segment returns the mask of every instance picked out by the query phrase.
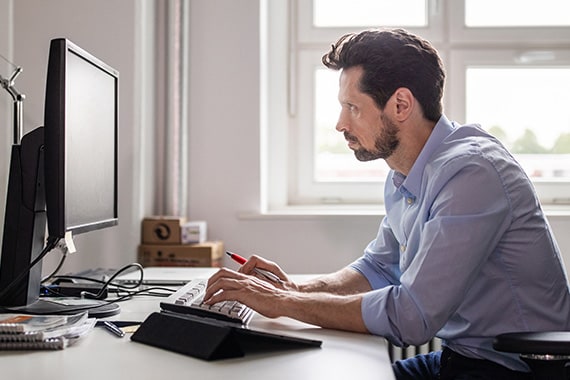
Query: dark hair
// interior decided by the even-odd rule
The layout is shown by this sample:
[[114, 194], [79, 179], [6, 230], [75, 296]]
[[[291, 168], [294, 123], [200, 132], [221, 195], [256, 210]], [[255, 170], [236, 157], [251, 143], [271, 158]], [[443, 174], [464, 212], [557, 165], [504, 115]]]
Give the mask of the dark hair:
[[337, 70], [358, 66], [363, 67], [363, 74], [360, 85], [360, 90], [373, 98], [380, 109], [384, 109], [385, 105], [397, 88], [404, 87], [410, 90], [421, 106], [425, 117], [429, 120], [436, 122], [442, 116], [442, 102], [445, 74], [442, 62], [437, 52], [429, 42], [402, 29], [388, 29], [384, 30], [369, 30], [358, 33], [350, 33], [343, 36], [334, 44], [329, 52], [322, 57], [322, 62], [326, 67]]

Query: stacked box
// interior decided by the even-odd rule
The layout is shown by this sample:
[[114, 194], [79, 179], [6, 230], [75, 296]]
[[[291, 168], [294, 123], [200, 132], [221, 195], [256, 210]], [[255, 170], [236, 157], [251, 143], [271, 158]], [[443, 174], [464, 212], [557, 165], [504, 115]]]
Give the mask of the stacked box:
[[145, 267], [152, 266], [176, 266], [199, 267], [217, 267], [221, 265], [224, 250], [222, 241], [206, 241], [206, 222], [187, 222], [186, 218], [177, 216], [154, 216], [143, 219], [141, 235], [142, 241], [138, 249], [138, 262]]
[[184, 217], [170, 216], [156, 216], [143, 219], [142, 224], [142, 244], [181, 244], [181, 225], [185, 223], [186, 219]]
[[142, 244], [139, 246], [138, 259], [140, 264], [146, 267], [151, 266], [173, 266], [196, 267], [220, 267], [224, 251], [223, 242], [219, 241], [208, 242], [195, 244], [181, 245], [154, 245]]
[[181, 243], [184, 244], [203, 243], [206, 241], [207, 229], [207, 225], [205, 221], [190, 221], [182, 224], [181, 227]]

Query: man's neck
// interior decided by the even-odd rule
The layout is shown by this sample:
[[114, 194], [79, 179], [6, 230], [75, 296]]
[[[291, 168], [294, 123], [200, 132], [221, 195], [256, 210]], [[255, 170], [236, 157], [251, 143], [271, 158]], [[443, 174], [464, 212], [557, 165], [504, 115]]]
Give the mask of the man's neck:
[[423, 119], [412, 124], [410, 123], [401, 126], [400, 131], [400, 145], [392, 155], [386, 159], [386, 162], [390, 168], [407, 176], [430, 136], [436, 124], [437, 123], [424, 119]]

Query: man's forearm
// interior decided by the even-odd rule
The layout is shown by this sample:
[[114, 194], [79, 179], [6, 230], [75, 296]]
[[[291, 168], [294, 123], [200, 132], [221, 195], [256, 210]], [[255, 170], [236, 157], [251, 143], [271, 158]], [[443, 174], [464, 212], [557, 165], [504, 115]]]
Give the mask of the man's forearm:
[[327, 328], [357, 332], [368, 333], [362, 318], [361, 305], [361, 294], [371, 289], [369, 284], [365, 277], [358, 272], [348, 267], [333, 273], [321, 276], [297, 285], [295, 290], [289, 290], [280, 301], [278, 314], [302, 321], [311, 324]]
[[290, 292], [280, 305], [282, 315], [321, 327], [363, 333], [369, 333], [362, 318], [361, 307], [361, 300], [362, 296], [358, 294], [352, 295], [340, 295], [318, 292], [305, 293], [297, 292]]
[[324, 275], [297, 285], [297, 289], [299, 292], [308, 293], [321, 292], [339, 295], [359, 294], [371, 290], [370, 286], [366, 278], [356, 271], [350, 268], [346, 267], [334, 273]]

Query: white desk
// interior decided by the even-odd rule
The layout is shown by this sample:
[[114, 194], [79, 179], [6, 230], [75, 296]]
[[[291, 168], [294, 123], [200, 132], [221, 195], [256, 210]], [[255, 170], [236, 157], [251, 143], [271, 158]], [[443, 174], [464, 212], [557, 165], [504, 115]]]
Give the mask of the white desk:
[[[129, 333], [125, 338], [117, 338], [99, 326], [75, 345], [60, 351], [0, 351], [0, 373], [2, 379], [60, 379], [87, 380], [126, 379], [130, 380], [147, 379], [194, 379], [198, 380], [215, 379], [267, 379], [271, 380], [312, 379], [394, 379], [388, 356], [386, 342], [382, 337], [323, 329], [286, 318], [269, 319], [256, 314], [249, 325], [253, 328], [324, 341], [322, 347], [297, 350], [277, 351], [268, 353], [247, 355], [243, 358], [229, 359], [209, 362], [131, 341]], [[121, 303], [121, 314], [107, 319], [114, 320], [143, 320], [151, 313], [159, 310], [160, 297], [138, 297], [133, 300]], [[204, 277], [204, 269], [188, 268], [189, 278], [197, 276]]]

